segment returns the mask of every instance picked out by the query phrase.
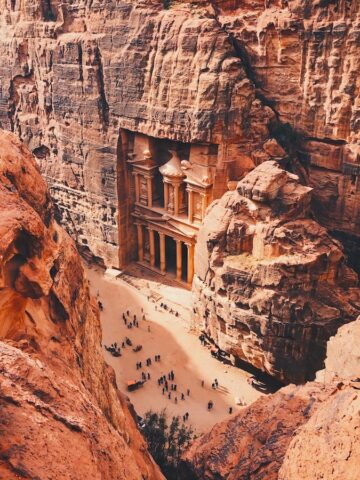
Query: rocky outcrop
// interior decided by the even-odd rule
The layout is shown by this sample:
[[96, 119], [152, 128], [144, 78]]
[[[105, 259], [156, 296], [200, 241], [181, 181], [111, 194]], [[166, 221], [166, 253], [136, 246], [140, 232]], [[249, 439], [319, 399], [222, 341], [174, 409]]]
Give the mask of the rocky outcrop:
[[360, 347], [358, 339], [360, 338], [360, 316], [355, 322], [340, 327], [336, 335], [330, 338], [327, 344], [327, 356], [325, 362], [325, 368], [317, 373], [317, 381], [328, 382], [341, 379], [351, 379], [353, 380], [360, 379]]
[[332, 229], [359, 235], [359, 151], [359, 89], [357, 72], [360, 68], [359, 51], [359, 26], [360, 4], [358, 0], [352, 1], [310, 0], [233, 1], [213, 0], [220, 24], [237, 45], [238, 51], [247, 59], [248, 71], [260, 96], [264, 96], [277, 114], [281, 124], [277, 130], [277, 138], [287, 145], [307, 167], [310, 183], [314, 189], [313, 207], [322, 224]]
[[332, 337], [328, 343], [326, 366], [327, 376], [320, 372], [321, 381], [311, 382], [301, 386], [290, 385], [267, 397], [261, 398], [238, 414], [226, 421], [214, 426], [210, 432], [198, 438], [183, 456], [181, 467], [181, 478], [188, 480], [244, 480], [277, 479], [282, 480], [299, 479], [354, 480], [358, 477], [358, 467], [360, 459], [359, 436], [360, 421], [359, 416], [359, 364], [353, 361], [360, 350], [355, 342], [360, 320], [360, 316], [356, 321], [340, 328], [336, 336]]
[[360, 448], [359, 420], [360, 404], [360, 399], [359, 395], [360, 383], [356, 382], [341, 390], [321, 404], [321, 405], [307, 423], [300, 429], [292, 440], [288, 448], [282, 465], [279, 472], [279, 480], [285, 480], [293, 478], [304, 478], [332, 480], [356, 480], [359, 474]]
[[137, 428], [126, 400], [117, 390], [113, 372], [104, 362], [101, 349], [101, 332], [98, 309], [90, 295], [82, 264], [73, 242], [54, 220], [53, 209], [47, 188], [30, 153], [13, 134], [0, 132], [0, 399], [1, 416], [0, 455], [0, 478], [19, 477], [49, 479], [59, 478], [144, 479], [159, 479], [163, 477], [147, 452], [145, 443]]
[[[78, 243], [109, 265], [120, 266], [132, 259], [132, 224], [130, 219], [129, 184], [125, 169], [122, 129], [183, 142], [214, 144], [217, 148], [215, 198], [221, 196], [229, 180], [239, 180], [244, 173], [273, 156], [265, 146], [268, 141], [278, 141], [291, 159], [291, 168], [301, 171], [314, 188], [314, 207], [318, 216], [328, 227], [359, 235], [358, 211], [359, 197], [357, 162], [359, 128], [357, 88], [359, 63], [358, 46], [358, 1], [345, 2], [297, 0], [245, 1], [213, 0], [181, 1], [147, 0], [108, 2], [35, 2], [28, 0], [21, 2], [3, 0], [1, 4], [1, 24], [0, 59], [1, 84], [0, 121], [2, 127], [12, 129], [26, 142], [37, 157], [57, 205], [59, 216]], [[309, 169], [307, 173], [299, 167], [299, 160]]]
[[327, 234], [326, 230], [308, 216], [311, 199], [311, 188], [300, 185], [298, 177], [285, 171], [275, 161], [262, 163], [238, 183], [237, 190], [228, 193], [210, 206], [199, 234], [195, 252], [195, 272], [194, 287], [195, 306], [194, 327], [209, 335], [219, 347], [235, 357], [245, 361], [285, 382], [302, 382], [307, 379], [313, 379], [316, 371], [323, 367], [327, 340], [345, 323], [355, 320], [360, 311], [360, 293], [357, 276], [346, 264], [341, 245]]
[[260, 399], [229, 420], [215, 425], [211, 431], [197, 439], [183, 457], [180, 471], [182, 480], [265, 480], [314, 479], [335, 480], [356, 480], [358, 473], [357, 467], [360, 458], [359, 439], [359, 398], [358, 393], [359, 383], [329, 384], [311, 382], [305, 385], [296, 387], [291, 385], [268, 397]]

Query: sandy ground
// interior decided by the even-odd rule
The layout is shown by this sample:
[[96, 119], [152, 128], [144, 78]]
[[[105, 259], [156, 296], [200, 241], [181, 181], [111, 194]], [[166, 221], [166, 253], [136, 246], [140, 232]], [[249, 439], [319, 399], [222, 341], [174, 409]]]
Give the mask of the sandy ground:
[[[88, 272], [92, 293], [98, 296], [105, 308], [101, 314], [103, 334], [103, 345], [109, 345], [115, 341], [120, 345], [126, 336], [130, 338], [134, 345], [141, 344], [144, 348], [138, 353], [133, 352], [132, 347], [121, 348], [122, 357], [115, 358], [104, 349], [105, 360], [114, 368], [119, 388], [126, 392], [126, 381], [141, 379], [141, 372], [150, 373], [151, 378], [141, 389], [127, 393], [137, 412], [142, 417], [147, 410], [159, 411], [165, 408], [169, 416], [189, 414], [189, 422], [197, 433], [201, 433], [209, 429], [216, 423], [229, 417], [229, 406], [233, 407], [233, 415], [243, 407], [236, 405], [236, 398], [241, 398], [247, 405], [258, 398], [261, 394], [247, 383], [248, 373], [234, 367], [226, 365], [211, 357], [209, 349], [202, 346], [197, 336], [188, 329], [191, 312], [191, 292], [178, 287], [162, 285], [156, 282], [135, 279], [134, 286], [120, 278], [108, 278], [101, 269], [91, 268]], [[161, 375], [167, 375], [172, 369], [175, 374], [174, 382], [177, 386], [177, 392], [171, 392], [171, 399], [162, 393], [162, 388], [157, 381]], [[138, 328], [127, 329], [121, 315], [128, 310], [140, 320], [142, 307], [147, 320], [141, 320]], [[179, 311], [179, 318], [160, 308], [161, 301]], [[211, 385], [216, 377], [220, 387], [215, 391]], [[214, 408], [209, 412], [206, 407], [209, 400], [213, 400]], [[153, 358], [157, 354], [161, 354], [161, 362], [155, 362]], [[146, 360], [149, 356], [152, 360], [152, 365], [146, 368]], [[137, 370], [135, 364], [142, 361], [143, 370]], [[185, 394], [185, 400], [181, 400], [181, 393]], [[189, 388], [191, 395], [186, 395]], [[179, 400], [175, 404], [175, 396]], [[204, 380], [204, 387], [200, 384]]]

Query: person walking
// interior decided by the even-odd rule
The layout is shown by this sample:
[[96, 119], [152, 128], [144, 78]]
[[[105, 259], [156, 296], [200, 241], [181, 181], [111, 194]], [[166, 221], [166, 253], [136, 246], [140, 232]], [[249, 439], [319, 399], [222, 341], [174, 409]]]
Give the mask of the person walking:
[[231, 407], [229, 407], [229, 414], [232, 414], [233, 410], [233, 408]]
[[190, 396], [190, 389], [187, 389], [187, 396]]

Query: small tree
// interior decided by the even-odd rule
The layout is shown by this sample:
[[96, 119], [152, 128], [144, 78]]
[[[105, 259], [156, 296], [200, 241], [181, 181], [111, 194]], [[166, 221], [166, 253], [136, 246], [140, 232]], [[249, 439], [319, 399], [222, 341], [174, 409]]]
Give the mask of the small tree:
[[180, 416], [172, 417], [170, 425], [168, 425], [166, 412], [163, 410], [159, 413], [150, 411], [146, 412], [144, 419], [144, 425], [142, 429], [144, 435], [147, 441], [149, 450], [153, 457], [160, 467], [168, 480], [177, 480], [178, 477], [177, 472], [181, 455], [189, 446], [195, 437], [192, 427], [185, 425], [185, 422], [180, 423]]

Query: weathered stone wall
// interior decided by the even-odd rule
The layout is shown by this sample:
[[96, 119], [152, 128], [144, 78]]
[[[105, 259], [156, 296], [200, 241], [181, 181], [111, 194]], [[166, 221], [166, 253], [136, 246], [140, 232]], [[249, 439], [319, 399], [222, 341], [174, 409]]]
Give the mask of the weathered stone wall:
[[0, 478], [95, 478], [107, 480], [159, 480], [164, 478], [147, 451], [145, 442], [138, 430], [127, 400], [117, 389], [114, 372], [104, 362], [101, 344], [101, 330], [99, 313], [95, 300], [90, 295], [81, 260], [74, 243], [54, 220], [53, 207], [48, 190], [28, 149], [11, 133], [0, 131], [0, 386], [1, 431], [0, 440]]
[[41, 169], [51, 186], [51, 190], [64, 221], [75, 238], [108, 264], [117, 265], [125, 263], [130, 254], [125, 248], [118, 250], [119, 243], [127, 243], [130, 204], [123, 169], [126, 153], [121, 148], [120, 128], [187, 142], [210, 142], [227, 146], [220, 149], [219, 162], [220, 178], [226, 174], [225, 160], [234, 155], [251, 157], [253, 151], [260, 150], [268, 135], [267, 123], [274, 113], [255, 98], [255, 91], [232, 44], [214, 17], [202, 9], [192, 13], [190, 6], [165, 10], [161, 2], [97, 2], [53, 3], [51, 13], [44, 4], [3, 2], [1, 21], [2, 30], [0, 71], [1, 87], [0, 117], [2, 126], [14, 130], [30, 147], [38, 157]]
[[209, 142], [219, 145], [215, 195], [220, 197], [226, 184], [229, 168], [238, 175], [270, 157], [262, 147], [269, 137], [275, 136], [292, 157], [292, 168], [298, 169], [297, 158], [308, 165], [308, 179], [315, 188], [314, 205], [321, 221], [331, 228], [359, 234], [357, 208], [360, 187], [347, 171], [343, 164], [357, 162], [359, 126], [357, 102], [359, 58], [358, 0], [342, 2], [297, 0], [287, 1], [175, 1], [166, 10], [161, 0], [107, 2], [103, 1], [45, 2], [3, 0], [1, 4], [0, 117], [1, 126], [14, 130], [36, 154], [66, 225], [79, 243], [110, 265], [123, 265], [131, 256], [130, 206], [127, 183], [122, 169], [127, 152], [121, 150], [120, 128], [184, 142]]
[[314, 378], [315, 372], [323, 367], [327, 341], [342, 324], [355, 320], [360, 312], [360, 293], [357, 276], [346, 264], [341, 245], [329, 236], [324, 228], [310, 218], [311, 188], [299, 184], [298, 177], [283, 170], [275, 161], [262, 163], [240, 181], [236, 190], [228, 193], [210, 206], [199, 233], [195, 253], [194, 302], [195, 306], [194, 327], [208, 334], [220, 348], [283, 381], [299, 383]]
[[184, 480], [241, 480], [245, 479], [258, 480], [288, 480], [292, 479], [355, 480], [358, 476], [358, 467], [360, 458], [359, 435], [359, 345], [357, 340], [360, 322], [360, 316], [356, 321], [340, 328], [336, 336], [331, 338], [327, 345], [326, 376], [322, 371], [317, 382], [310, 382], [301, 386], [290, 385], [269, 396], [263, 397], [222, 423], [215, 425], [212, 430], [198, 438], [184, 455], [180, 470], [180, 478]]

